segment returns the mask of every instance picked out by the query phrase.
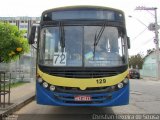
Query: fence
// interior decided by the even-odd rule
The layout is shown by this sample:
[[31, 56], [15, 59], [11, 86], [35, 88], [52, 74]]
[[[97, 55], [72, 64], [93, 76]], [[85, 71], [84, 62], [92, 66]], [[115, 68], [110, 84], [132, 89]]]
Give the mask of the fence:
[[29, 81], [35, 80], [36, 70], [36, 62], [35, 58], [31, 58], [30, 56], [22, 56], [19, 61], [8, 63], [0, 63], [0, 71], [4, 71], [9, 72], [11, 73], [11, 77], [12, 81], [10, 82], [24, 81], [28, 82]]

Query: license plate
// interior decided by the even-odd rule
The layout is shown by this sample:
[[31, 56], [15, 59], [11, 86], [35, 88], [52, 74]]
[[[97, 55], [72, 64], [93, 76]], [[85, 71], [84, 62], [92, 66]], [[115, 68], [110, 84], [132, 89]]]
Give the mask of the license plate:
[[74, 99], [76, 101], [91, 101], [91, 96], [81, 95], [77, 96], [75, 96]]

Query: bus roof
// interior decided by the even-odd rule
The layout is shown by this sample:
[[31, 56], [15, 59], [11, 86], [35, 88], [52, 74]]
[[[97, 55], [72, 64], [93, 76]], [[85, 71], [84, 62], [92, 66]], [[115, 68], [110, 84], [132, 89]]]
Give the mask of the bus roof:
[[81, 5], [77, 6], [71, 6], [59, 7], [47, 10], [46, 10], [41, 14], [43, 15], [50, 12], [56, 11], [60, 11], [65, 10], [63, 11], [71, 10], [82, 9], [80, 10], [87, 9], [91, 9], [104, 10], [111, 10], [117, 12], [119, 12], [123, 14], [123, 11], [118, 9], [112, 8], [101, 6], [94, 6], [88, 5], [90, 6], [86, 5]]

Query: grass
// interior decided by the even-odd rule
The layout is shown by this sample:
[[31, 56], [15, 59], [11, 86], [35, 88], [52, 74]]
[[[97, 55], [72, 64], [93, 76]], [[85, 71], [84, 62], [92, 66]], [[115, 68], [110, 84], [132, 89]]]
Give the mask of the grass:
[[[10, 84], [10, 88], [15, 88], [23, 85], [27, 83], [28, 82], [18, 81], [20, 82], [12, 83]], [[8, 83], [5, 87], [5, 89], [8, 89], [9, 87]], [[3, 85], [2, 88], [3, 89], [4, 89]]]
[[20, 81], [15, 83], [10, 84], [10, 87], [13, 88], [21, 86], [27, 83], [27, 82]]

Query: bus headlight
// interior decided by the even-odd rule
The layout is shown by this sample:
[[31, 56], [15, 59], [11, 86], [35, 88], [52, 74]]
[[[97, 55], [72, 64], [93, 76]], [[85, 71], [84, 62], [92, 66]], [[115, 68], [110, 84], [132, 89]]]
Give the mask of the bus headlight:
[[48, 87], [48, 83], [44, 82], [43, 85], [44, 88], [47, 88]]
[[42, 78], [38, 78], [38, 82], [41, 83], [42, 83], [43, 79], [42, 81]]
[[126, 84], [127, 84], [129, 80], [126, 78], [122, 81]]
[[50, 88], [51, 91], [54, 91], [55, 90], [55, 86], [51, 85]]
[[123, 83], [119, 83], [117, 86], [119, 89], [123, 87]]

